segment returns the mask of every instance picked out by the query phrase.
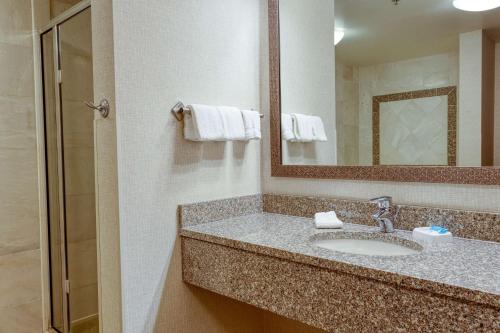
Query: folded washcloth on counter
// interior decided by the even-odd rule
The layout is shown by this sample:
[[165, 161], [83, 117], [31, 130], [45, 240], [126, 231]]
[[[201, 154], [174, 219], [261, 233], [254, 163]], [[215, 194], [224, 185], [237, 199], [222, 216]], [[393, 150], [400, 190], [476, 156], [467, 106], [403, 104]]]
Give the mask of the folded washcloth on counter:
[[314, 219], [316, 228], [321, 229], [339, 229], [343, 227], [343, 222], [339, 219], [334, 211], [330, 211], [332, 212], [328, 212], [316, 213]]
[[281, 116], [281, 132], [282, 140], [289, 141], [295, 139], [295, 136], [293, 130], [293, 123], [292, 116], [289, 114], [282, 113]]
[[184, 115], [184, 136], [187, 140], [196, 141], [219, 141], [224, 140], [225, 134], [224, 124], [219, 110], [213, 106], [197, 104], [193, 104], [188, 106], [191, 112]]
[[250, 110], [242, 110], [241, 113], [242, 113], [245, 130], [245, 136], [246, 140], [258, 140], [262, 138], [261, 131], [261, 122], [260, 113], [256, 111]]
[[216, 108], [220, 113], [222, 119], [224, 131], [224, 137], [222, 141], [242, 141], [246, 140], [245, 129], [242, 113], [237, 107], [220, 106]]

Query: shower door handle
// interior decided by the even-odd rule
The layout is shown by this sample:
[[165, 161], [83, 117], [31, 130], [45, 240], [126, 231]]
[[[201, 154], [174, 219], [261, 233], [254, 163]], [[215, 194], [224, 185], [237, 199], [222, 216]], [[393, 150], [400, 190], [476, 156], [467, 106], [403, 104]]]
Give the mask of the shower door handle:
[[90, 102], [86, 101], [83, 102], [87, 105], [87, 106], [93, 110], [98, 110], [103, 118], [107, 118], [109, 114], [110, 110], [110, 106], [108, 100], [106, 99], [102, 99], [100, 102], [99, 106], [98, 104], [97, 106]]

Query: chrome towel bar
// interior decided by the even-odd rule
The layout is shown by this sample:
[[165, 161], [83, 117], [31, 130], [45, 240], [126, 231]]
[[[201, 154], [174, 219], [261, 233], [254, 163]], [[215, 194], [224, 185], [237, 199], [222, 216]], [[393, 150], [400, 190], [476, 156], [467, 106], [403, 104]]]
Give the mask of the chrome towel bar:
[[[171, 110], [171, 112], [176, 119], [178, 121], [182, 121], [184, 118], [184, 114], [189, 114], [191, 113], [191, 109], [183, 104], [180, 100]], [[260, 118], [264, 118], [264, 114], [260, 114]]]

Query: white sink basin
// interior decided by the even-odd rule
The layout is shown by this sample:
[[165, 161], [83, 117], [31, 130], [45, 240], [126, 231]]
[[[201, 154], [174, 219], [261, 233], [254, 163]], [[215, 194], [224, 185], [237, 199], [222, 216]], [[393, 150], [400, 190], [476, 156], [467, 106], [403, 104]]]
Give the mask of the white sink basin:
[[416, 254], [423, 250], [422, 246], [415, 242], [389, 235], [372, 233], [354, 233], [339, 232], [335, 233], [324, 233], [313, 236], [311, 240], [313, 245], [329, 250], [352, 254], [374, 256], [402, 256]]

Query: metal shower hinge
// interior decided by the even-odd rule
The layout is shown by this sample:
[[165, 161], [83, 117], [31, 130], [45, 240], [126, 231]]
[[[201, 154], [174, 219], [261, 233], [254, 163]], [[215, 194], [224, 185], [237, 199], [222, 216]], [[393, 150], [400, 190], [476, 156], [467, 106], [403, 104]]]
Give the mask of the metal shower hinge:
[[70, 292], [70, 282], [69, 280], [65, 280], [65, 282], [64, 286], [66, 294], [69, 294]]

